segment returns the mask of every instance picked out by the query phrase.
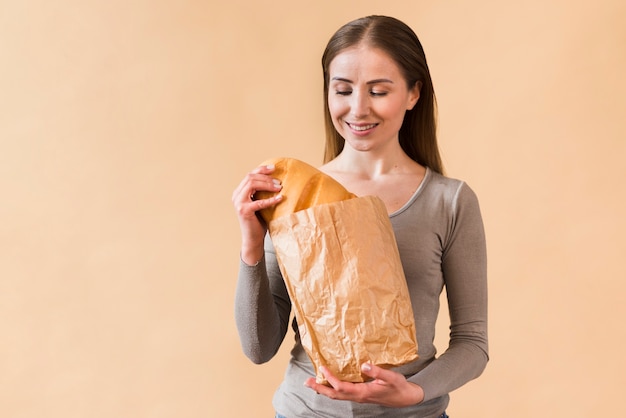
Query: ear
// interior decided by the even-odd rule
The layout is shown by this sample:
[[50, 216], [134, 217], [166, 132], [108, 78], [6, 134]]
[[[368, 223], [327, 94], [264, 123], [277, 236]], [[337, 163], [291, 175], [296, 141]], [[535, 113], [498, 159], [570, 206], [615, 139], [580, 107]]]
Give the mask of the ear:
[[418, 81], [410, 88], [409, 89], [409, 96], [407, 104], [407, 110], [412, 110], [419, 100], [422, 83]]

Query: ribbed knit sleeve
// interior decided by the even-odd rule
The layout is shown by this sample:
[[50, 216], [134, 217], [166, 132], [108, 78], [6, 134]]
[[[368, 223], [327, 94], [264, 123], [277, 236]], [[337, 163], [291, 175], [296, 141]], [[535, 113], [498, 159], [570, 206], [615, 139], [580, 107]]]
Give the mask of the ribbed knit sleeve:
[[447, 233], [443, 236], [441, 266], [447, 294], [450, 317], [450, 339], [448, 349], [440, 356], [419, 372], [409, 379], [418, 384], [425, 390], [425, 401], [439, 397], [448, 393], [480, 375], [488, 362], [487, 315], [487, 261], [484, 228], [477, 198], [473, 191], [465, 184], [461, 183], [453, 197], [449, 210]]
[[240, 260], [240, 266], [235, 297], [235, 318], [240, 340], [244, 354], [253, 362], [259, 364], [269, 361], [277, 352], [287, 332], [291, 306], [290, 301], [273, 253], [266, 250], [265, 256], [256, 266], [249, 266]]

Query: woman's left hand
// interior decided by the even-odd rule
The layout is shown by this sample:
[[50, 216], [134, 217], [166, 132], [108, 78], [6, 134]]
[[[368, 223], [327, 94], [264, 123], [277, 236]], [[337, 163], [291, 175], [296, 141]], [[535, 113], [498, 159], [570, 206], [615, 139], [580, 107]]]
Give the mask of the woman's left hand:
[[308, 378], [305, 385], [318, 393], [337, 400], [347, 400], [362, 403], [371, 403], [391, 407], [403, 407], [417, 404], [423, 401], [424, 397], [423, 389], [418, 385], [407, 381], [402, 374], [367, 363], [361, 367], [362, 373], [374, 379], [363, 383], [354, 383], [341, 381], [323, 366], [320, 370], [332, 387], [316, 383], [315, 378]]

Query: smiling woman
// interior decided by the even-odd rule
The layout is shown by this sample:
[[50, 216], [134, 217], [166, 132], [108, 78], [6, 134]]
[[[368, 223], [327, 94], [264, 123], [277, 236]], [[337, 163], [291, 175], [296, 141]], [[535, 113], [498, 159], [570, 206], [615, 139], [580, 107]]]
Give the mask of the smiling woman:
[[[351, 84], [348, 75], [330, 73], [342, 64], [343, 70], [355, 72], [363, 68], [358, 61], [350, 60], [349, 55], [358, 54], [359, 48], [363, 54], [364, 46], [373, 61], [367, 66], [373, 71], [381, 71], [380, 75], [372, 75], [373, 79], [361, 81], [371, 87], [370, 94], [375, 97], [378, 93], [386, 93], [386, 90], [377, 91], [372, 85], [392, 83], [398, 89], [404, 86], [410, 93], [417, 94], [415, 108], [407, 105], [407, 111], [398, 133], [401, 147], [408, 156], [422, 165], [428, 166], [439, 173], [444, 173], [436, 139], [436, 104], [433, 85], [422, 45], [413, 30], [403, 23], [398, 24], [396, 19], [377, 19], [374, 25], [370, 25], [368, 18], [355, 20], [341, 27], [329, 41], [322, 57], [322, 63], [324, 79], [324, 95], [329, 99], [325, 103], [326, 145], [324, 161], [328, 162], [337, 156], [343, 148], [345, 140], [337, 130], [330, 112], [332, 85], [340, 79]], [[388, 78], [385, 73], [394, 75]]]
[[398, 142], [398, 134], [403, 123], [405, 111], [413, 109], [419, 98], [420, 83], [416, 82], [412, 85], [407, 85], [400, 69], [389, 55], [381, 49], [373, 48], [364, 42], [342, 52], [333, 59], [329, 69], [330, 83], [327, 101], [334, 127], [342, 138], [350, 143], [351, 147], [364, 151], [384, 152], [384, 146]]
[[[435, 102], [431, 79], [421, 43], [411, 29], [398, 19], [382, 16], [370, 16], [349, 23], [338, 30], [330, 40], [323, 57], [325, 105], [327, 134], [326, 163], [320, 169], [356, 195], [375, 195], [383, 201], [390, 217], [410, 295], [420, 358], [390, 370], [365, 362], [360, 371], [371, 380], [364, 383], [342, 381], [323, 365], [316, 370], [304, 350], [299, 327], [295, 323], [296, 341], [284, 380], [274, 395], [274, 406], [279, 416], [298, 417], [333, 417], [370, 416], [435, 418], [444, 416], [450, 392], [480, 375], [488, 362], [486, 248], [482, 220], [477, 198], [464, 182], [444, 177], [435, 134]], [[273, 357], [286, 335], [292, 302], [287, 291], [272, 242], [266, 239], [267, 225], [259, 220], [256, 211], [281, 204], [280, 195], [253, 200], [249, 197], [255, 192], [279, 192], [282, 186], [276, 182], [275, 166], [263, 165], [252, 170], [234, 191], [232, 199], [238, 216], [242, 237], [241, 259], [236, 302], [236, 319], [244, 352], [256, 363], [266, 362]], [[452, 331], [447, 351], [437, 359], [433, 343], [441, 293], [445, 286], [448, 296]], [[319, 370], [329, 385], [315, 381]]]

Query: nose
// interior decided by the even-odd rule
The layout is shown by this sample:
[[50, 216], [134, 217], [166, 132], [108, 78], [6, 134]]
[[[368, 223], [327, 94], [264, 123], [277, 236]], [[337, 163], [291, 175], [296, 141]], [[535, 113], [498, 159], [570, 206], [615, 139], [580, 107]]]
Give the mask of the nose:
[[356, 118], [362, 118], [369, 115], [370, 111], [370, 107], [369, 96], [367, 93], [356, 92], [352, 94], [351, 113]]

